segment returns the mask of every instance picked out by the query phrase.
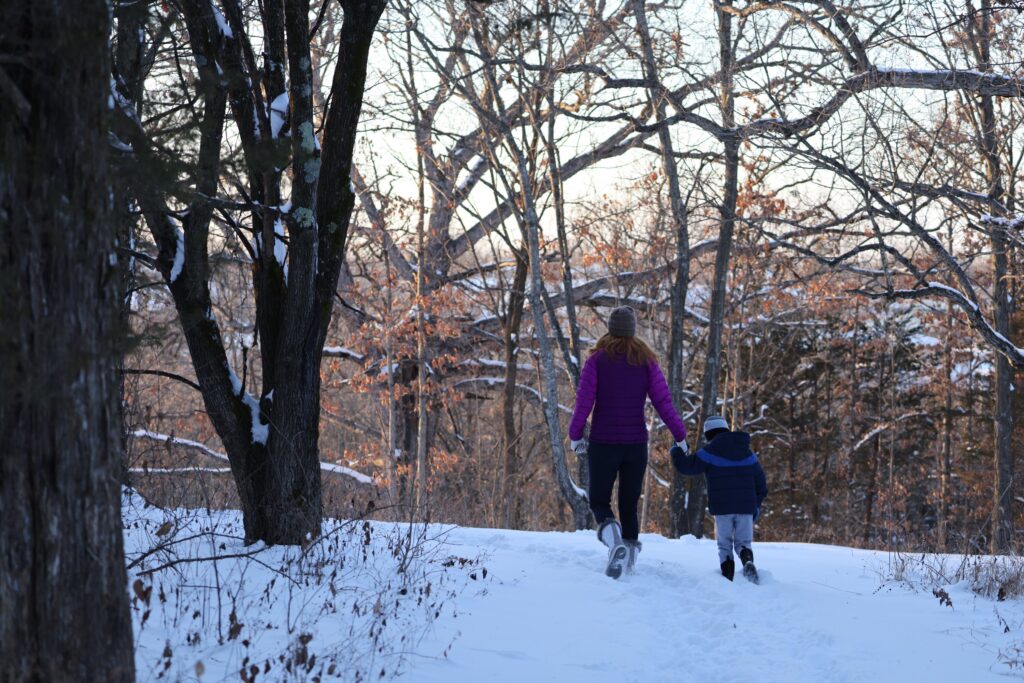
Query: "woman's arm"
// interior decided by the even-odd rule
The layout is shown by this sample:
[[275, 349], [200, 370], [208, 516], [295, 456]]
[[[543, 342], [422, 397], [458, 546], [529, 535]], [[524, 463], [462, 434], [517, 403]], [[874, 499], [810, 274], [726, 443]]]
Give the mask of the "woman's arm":
[[686, 429], [684, 424], [675, 409], [672, 402], [671, 393], [663, 374], [657, 362], [651, 361], [649, 365], [649, 387], [648, 391], [651, 401], [662, 420], [672, 433], [675, 442], [685, 441], [686, 436]]
[[596, 363], [597, 357], [596, 353], [590, 356], [585, 363], [580, 376], [575, 405], [569, 428], [569, 437], [573, 442], [582, 439], [587, 420], [596, 401], [597, 385], [598, 380]]

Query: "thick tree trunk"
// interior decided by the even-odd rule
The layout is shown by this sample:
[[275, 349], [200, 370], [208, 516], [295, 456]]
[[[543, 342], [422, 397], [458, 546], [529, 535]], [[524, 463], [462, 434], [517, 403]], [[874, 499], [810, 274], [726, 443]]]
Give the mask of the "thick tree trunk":
[[109, 79], [108, 42], [110, 27], [108, 4], [93, 0], [42, 0], [0, 4], [1, 52], [18, 57], [0, 66], [4, 95], [0, 117], [4, 132], [0, 156], [0, 327], [5, 337], [0, 349], [0, 439], [5, 446], [0, 466], [0, 671], [4, 681], [133, 681], [134, 671], [120, 512], [118, 475], [122, 453], [118, 360], [122, 330], [117, 326], [121, 281], [114, 252], [117, 222], [113, 217], [107, 172]]

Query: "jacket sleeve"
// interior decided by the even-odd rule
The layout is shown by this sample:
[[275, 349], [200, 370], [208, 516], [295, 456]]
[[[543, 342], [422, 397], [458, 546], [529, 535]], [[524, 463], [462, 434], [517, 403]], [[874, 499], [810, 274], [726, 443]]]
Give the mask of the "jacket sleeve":
[[768, 491], [765, 474], [760, 462], [755, 463], [755, 489], [757, 500], [757, 506], [760, 507], [762, 502], [766, 498]]
[[680, 473], [684, 475], [698, 475], [706, 472], [707, 467], [707, 463], [694, 453], [688, 455], [684, 454], [683, 450], [677, 446], [673, 446], [670, 451], [673, 464]]
[[596, 366], [597, 354], [592, 354], [585, 363], [580, 376], [575, 405], [569, 428], [569, 436], [571, 440], [578, 440], [583, 438], [585, 425], [596, 400], [598, 375]]
[[686, 431], [685, 426], [675, 409], [672, 403], [671, 393], [660, 367], [657, 363], [652, 361], [649, 365], [649, 385], [648, 392], [651, 401], [662, 420], [672, 433], [674, 442], [683, 441], [686, 437]]

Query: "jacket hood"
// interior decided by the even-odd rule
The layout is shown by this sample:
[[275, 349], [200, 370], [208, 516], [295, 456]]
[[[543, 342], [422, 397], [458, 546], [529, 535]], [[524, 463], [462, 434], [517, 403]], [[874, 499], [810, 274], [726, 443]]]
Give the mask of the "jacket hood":
[[751, 439], [750, 434], [743, 432], [735, 431], [717, 435], [704, 449], [709, 453], [730, 460], [737, 461], [744, 460], [752, 454], [750, 447]]

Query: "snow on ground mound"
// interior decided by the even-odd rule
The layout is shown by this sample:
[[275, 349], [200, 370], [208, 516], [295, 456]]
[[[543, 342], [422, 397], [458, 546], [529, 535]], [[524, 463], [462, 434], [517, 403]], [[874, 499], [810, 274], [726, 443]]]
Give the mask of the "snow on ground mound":
[[152, 507], [130, 490], [123, 497], [123, 518], [136, 651], [137, 681], [303, 681], [326, 680], [363, 681], [387, 679], [402, 672], [410, 655], [443, 656], [452, 642], [434, 636], [428, 645], [421, 642], [436, 621], [455, 618], [458, 596], [483, 590], [486, 571], [474, 556], [451, 557], [443, 528], [379, 523], [325, 521], [321, 538], [305, 548], [244, 546], [241, 516], [238, 511], [168, 510]]
[[1019, 674], [1024, 608], [1018, 599], [1000, 601], [977, 596], [967, 578], [934, 594], [913, 572], [914, 566], [932, 573], [945, 561], [933, 555], [916, 564], [904, 557], [838, 547], [782, 543], [756, 543], [755, 552], [763, 583], [757, 587], [739, 577], [732, 584], [719, 575], [714, 541], [644, 536], [637, 574], [615, 581], [603, 576], [605, 553], [592, 532], [547, 533], [335, 521], [325, 523], [322, 538], [305, 549], [244, 547], [239, 513], [156, 509], [129, 492], [125, 497], [125, 531], [140, 681], [369, 681], [396, 677], [416, 683], [494, 682], [790, 683], [1000, 681]]
[[590, 531], [571, 534], [458, 529], [447, 537], [459, 555], [487, 549], [492, 581], [486, 596], [461, 599], [459, 624], [439, 623], [436, 636], [442, 640], [460, 636], [446, 659], [420, 660], [407, 677], [417, 683], [464, 681], [522, 682], [526, 681], [758, 683], [1006, 681], [1006, 675], [1020, 671], [1007, 665], [1006, 657], [1021, 640], [1024, 612], [1019, 601], [998, 602], [974, 595], [965, 584], [947, 587], [952, 609], [929, 591], [914, 591], [885, 577], [891, 576], [890, 557], [883, 553], [828, 546], [781, 543], [754, 544], [763, 585], [756, 586], [739, 577], [732, 584], [719, 575], [715, 541], [644, 536], [637, 573], [614, 582], [602, 574], [606, 552]]

